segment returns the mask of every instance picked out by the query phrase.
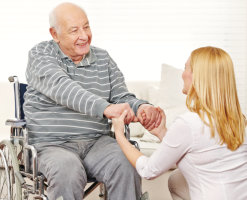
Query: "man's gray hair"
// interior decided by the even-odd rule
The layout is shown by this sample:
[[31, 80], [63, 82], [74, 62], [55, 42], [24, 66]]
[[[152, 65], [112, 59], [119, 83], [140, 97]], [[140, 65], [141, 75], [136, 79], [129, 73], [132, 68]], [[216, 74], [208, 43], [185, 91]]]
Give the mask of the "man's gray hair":
[[50, 28], [54, 28], [58, 31], [57, 17], [56, 16], [55, 9], [54, 9], [50, 12], [49, 16], [49, 20]]

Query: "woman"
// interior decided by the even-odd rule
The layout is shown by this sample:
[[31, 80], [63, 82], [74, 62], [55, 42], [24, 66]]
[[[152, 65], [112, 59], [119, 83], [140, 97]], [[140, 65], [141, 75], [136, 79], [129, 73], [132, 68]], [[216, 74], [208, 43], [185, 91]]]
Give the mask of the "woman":
[[[182, 76], [184, 83], [183, 93], [187, 95], [186, 104], [190, 112], [181, 115], [176, 119], [168, 130], [166, 128], [166, 121], [164, 112], [158, 107], [163, 119], [160, 126], [150, 131], [162, 141], [160, 147], [149, 157], [147, 157], [130, 145], [124, 136], [124, 119], [126, 115], [126, 111], [117, 119], [112, 120], [117, 140], [125, 155], [141, 176], [147, 179], [152, 179], [167, 171], [176, 163], [184, 176], [188, 184], [191, 199], [203, 199], [207, 200], [222, 199], [247, 199], [247, 155], [246, 130], [246, 121], [239, 104], [237, 93], [232, 60], [228, 54], [221, 49], [213, 47], [203, 47], [193, 51], [185, 65], [185, 69]], [[142, 113], [144, 117], [146, 113]]]

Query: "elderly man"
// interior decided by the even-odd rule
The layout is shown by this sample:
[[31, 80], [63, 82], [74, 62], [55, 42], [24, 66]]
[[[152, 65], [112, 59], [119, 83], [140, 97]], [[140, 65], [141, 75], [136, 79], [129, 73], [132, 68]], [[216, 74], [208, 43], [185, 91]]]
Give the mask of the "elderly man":
[[108, 192], [109, 199], [116, 200], [132, 200], [139, 199], [141, 195], [140, 178], [133, 167], [129, 163], [121, 151], [114, 139], [109, 136], [110, 130], [108, 119], [119, 116], [124, 110], [128, 110], [128, 114], [125, 120], [126, 125], [135, 120], [141, 122], [144, 127], [150, 130], [154, 127], [159, 125], [161, 118], [156, 109], [145, 101], [137, 99], [133, 94], [129, 93], [126, 87], [123, 76], [116, 64], [105, 50], [90, 46], [92, 36], [87, 16], [81, 8], [71, 3], [64, 3], [57, 6], [50, 14], [50, 30], [53, 40], [40, 43], [30, 50], [26, 76], [28, 84], [24, 107], [29, 135], [29, 142], [37, 148], [38, 154], [38, 168], [48, 180], [48, 198], [52, 200], [62, 196], [66, 200], [81, 200], [83, 196], [83, 189], [87, 182], [87, 177], [92, 177], [105, 184]]

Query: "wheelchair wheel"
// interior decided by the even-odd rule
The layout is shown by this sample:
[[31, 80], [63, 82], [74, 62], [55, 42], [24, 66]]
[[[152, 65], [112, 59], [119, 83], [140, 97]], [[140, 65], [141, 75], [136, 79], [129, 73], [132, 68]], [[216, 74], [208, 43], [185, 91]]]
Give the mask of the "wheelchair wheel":
[[15, 175], [15, 173], [19, 171], [19, 166], [16, 153], [14, 147], [10, 141], [5, 140], [0, 142], [0, 200], [22, 200], [21, 186], [18, 180]]

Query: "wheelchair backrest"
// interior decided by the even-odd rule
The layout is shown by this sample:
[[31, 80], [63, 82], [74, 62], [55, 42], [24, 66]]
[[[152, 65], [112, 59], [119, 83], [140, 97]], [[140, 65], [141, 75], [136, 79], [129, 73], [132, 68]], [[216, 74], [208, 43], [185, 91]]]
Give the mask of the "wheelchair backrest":
[[21, 83], [19, 83], [18, 78], [17, 76], [11, 76], [10, 78], [9, 76], [9, 81], [15, 83], [13, 84], [14, 88], [14, 92], [15, 106], [15, 118], [20, 119], [25, 119], [24, 111], [23, 110], [24, 98], [24, 94], [26, 91], [27, 84]]
[[[21, 83], [19, 85], [19, 91], [20, 97], [19, 95], [20, 101], [20, 119], [24, 119], [25, 117], [23, 109], [24, 99], [24, 94], [26, 91], [27, 84]], [[17, 108], [14, 109], [17, 110]]]

